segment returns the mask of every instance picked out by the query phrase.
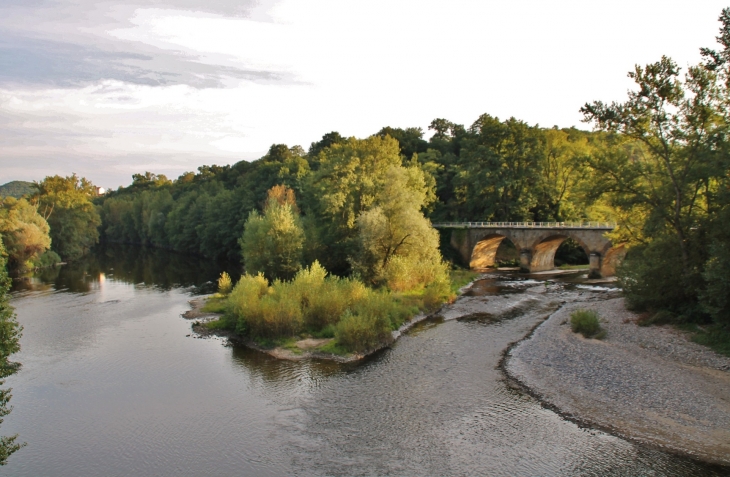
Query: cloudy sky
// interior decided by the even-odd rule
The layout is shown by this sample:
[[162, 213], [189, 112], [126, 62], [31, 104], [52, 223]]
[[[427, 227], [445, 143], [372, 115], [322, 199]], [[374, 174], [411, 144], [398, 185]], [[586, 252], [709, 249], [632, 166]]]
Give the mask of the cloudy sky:
[[622, 0], [606, 1], [564, 0], [448, 0], [130, 0], [0, 0], [0, 184], [12, 180], [41, 180], [45, 175], [78, 173], [107, 188], [131, 183], [131, 174], [147, 170], [175, 177], [202, 164], [226, 164], [259, 158], [273, 142], [306, 146], [333, 129], [347, 136], [367, 137], [384, 126], [424, 128], [437, 116], [469, 126], [481, 113], [522, 119], [532, 124], [584, 127], [577, 109], [588, 100], [621, 100], [630, 86], [626, 73], [635, 64], [653, 62], [666, 53], [683, 66], [699, 61], [698, 47], [712, 46], [719, 27], [716, 19], [727, 1]]

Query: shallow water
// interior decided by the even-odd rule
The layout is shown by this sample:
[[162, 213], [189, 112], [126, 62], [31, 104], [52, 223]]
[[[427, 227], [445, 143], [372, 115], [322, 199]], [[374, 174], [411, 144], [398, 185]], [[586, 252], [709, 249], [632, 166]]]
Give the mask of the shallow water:
[[180, 317], [192, 293], [209, 288], [220, 269], [204, 261], [169, 253], [113, 248], [74, 266], [17, 284], [12, 302], [25, 329], [18, 358], [24, 368], [6, 382], [13, 387], [13, 410], [1, 427], [3, 435], [17, 432], [28, 445], [11, 457], [3, 476], [63, 476], [418, 475], [724, 475], [728, 472], [648, 448], [590, 429], [583, 429], [541, 406], [536, 400], [507, 386], [498, 367], [503, 350], [519, 339], [562, 301], [571, 297], [596, 298], [606, 292], [570, 288], [576, 285], [557, 277], [548, 283], [502, 273], [478, 286], [486, 291], [465, 299], [483, 302], [486, 315], [460, 320], [432, 320], [419, 324], [390, 348], [357, 365], [339, 365], [319, 361], [285, 362], [245, 348], [226, 347], [219, 339], [197, 339], [191, 335], [190, 322]]

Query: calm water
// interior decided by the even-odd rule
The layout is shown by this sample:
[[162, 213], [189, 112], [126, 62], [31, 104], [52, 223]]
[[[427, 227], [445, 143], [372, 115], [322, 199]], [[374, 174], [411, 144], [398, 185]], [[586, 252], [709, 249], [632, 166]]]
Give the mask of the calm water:
[[[3, 435], [17, 432], [28, 445], [10, 458], [1, 475], [37, 477], [120, 476], [452, 475], [727, 475], [727, 470], [714, 468], [640, 446], [591, 429], [582, 429], [541, 406], [536, 400], [507, 387], [497, 366], [503, 349], [520, 338], [566, 295], [522, 293], [536, 282], [505, 277], [482, 282], [485, 296], [472, 298], [493, 302], [490, 319], [433, 321], [422, 324], [389, 349], [359, 365], [344, 366], [318, 362], [281, 362], [251, 350], [227, 347], [218, 339], [198, 339], [190, 335], [190, 323], [181, 317], [192, 294], [209, 290], [220, 270], [216, 265], [186, 256], [113, 247], [83, 261], [17, 284], [12, 302], [25, 329], [18, 361], [24, 363], [21, 372], [7, 381], [13, 388], [13, 410], [1, 427]], [[580, 294], [603, 293], [586, 289]]]

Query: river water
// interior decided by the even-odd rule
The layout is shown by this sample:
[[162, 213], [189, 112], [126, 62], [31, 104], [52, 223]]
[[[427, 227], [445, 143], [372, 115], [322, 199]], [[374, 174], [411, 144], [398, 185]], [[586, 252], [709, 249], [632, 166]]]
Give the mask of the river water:
[[6, 382], [13, 388], [13, 410], [2, 425], [2, 435], [17, 433], [28, 445], [12, 456], [1, 475], [36, 477], [122, 476], [453, 475], [617, 475], [727, 475], [728, 471], [655, 450], [567, 421], [531, 397], [508, 386], [498, 366], [503, 350], [526, 334], [565, 298], [598, 299], [606, 290], [499, 273], [484, 281], [463, 303], [481, 301], [485, 313], [472, 319], [424, 321], [391, 347], [359, 364], [341, 365], [317, 361], [285, 362], [245, 348], [229, 347], [222, 339], [200, 339], [191, 334], [190, 322], [181, 317], [192, 294], [209, 291], [221, 268], [204, 260], [168, 252], [109, 247], [84, 260], [16, 283], [12, 303], [25, 330], [17, 359], [24, 367]]

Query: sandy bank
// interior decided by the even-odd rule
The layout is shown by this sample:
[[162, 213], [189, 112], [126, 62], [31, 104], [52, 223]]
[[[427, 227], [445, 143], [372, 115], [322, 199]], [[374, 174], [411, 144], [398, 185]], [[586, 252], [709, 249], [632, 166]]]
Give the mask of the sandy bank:
[[[616, 434], [668, 450], [712, 462], [730, 465], [730, 360], [690, 341], [687, 335], [670, 327], [640, 327], [635, 324], [636, 316], [625, 309], [622, 297], [608, 300], [567, 304], [554, 313], [527, 338], [510, 350], [505, 361], [505, 370], [509, 376], [549, 405], [571, 418]], [[607, 334], [604, 340], [587, 339], [571, 332], [568, 323], [570, 312], [578, 308], [586, 308], [598, 311]]]

